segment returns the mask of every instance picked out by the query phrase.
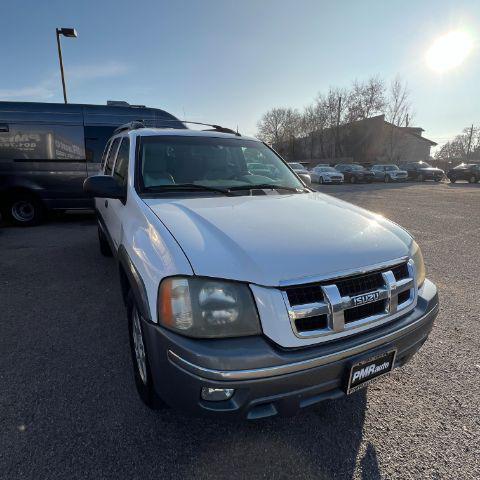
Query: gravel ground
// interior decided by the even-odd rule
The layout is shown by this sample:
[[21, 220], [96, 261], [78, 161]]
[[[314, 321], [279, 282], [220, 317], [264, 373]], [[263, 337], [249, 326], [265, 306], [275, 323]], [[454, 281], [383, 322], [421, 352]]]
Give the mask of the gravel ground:
[[292, 418], [275, 418], [252, 423], [233, 423], [192, 418], [173, 410], [150, 412], [137, 399], [131, 372], [125, 316], [113, 262], [98, 254], [94, 218], [86, 215], [66, 215], [46, 225], [30, 229], [0, 228], [0, 479], [149, 478], [231, 478], [480, 479], [480, 302], [478, 294], [480, 267], [480, 185], [417, 184], [383, 185], [323, 186], [322, 190], [384, 215], [411, 230], [423, 249], [429, 277], [440, 287], [441, 311], [428, 342], [410, 363], [367, 390], [341, 400], [325, 402]]

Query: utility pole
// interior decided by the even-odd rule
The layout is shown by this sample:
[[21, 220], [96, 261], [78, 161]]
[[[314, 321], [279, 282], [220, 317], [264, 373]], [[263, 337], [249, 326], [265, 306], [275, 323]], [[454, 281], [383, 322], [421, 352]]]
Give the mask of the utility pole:
[[474, 127], [472, 123], [472, 125], [470, 131], [467, 150], [466, 157], [467, 161], [470, 153], [471, 144], [473, 135], [473, 131]]

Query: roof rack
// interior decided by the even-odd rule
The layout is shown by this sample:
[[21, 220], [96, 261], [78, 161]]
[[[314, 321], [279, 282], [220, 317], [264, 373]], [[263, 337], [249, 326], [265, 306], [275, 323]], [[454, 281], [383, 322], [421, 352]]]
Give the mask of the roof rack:
[[[185, 123], [198, 125], [211, 127], [210, 129], [206, 129], [202, 131], [215, 131], [217, 132], [233, 134], [237, 136], [242, 136], [239, 132], [229, 128], [214, 124], [209, 124], [201, 122], [190, 121], [184, 120], [171, 120], [161, 119], [161, 123], [175, 122], [176, 123]], [[114, 135], [123, 131], [134, 130], [141, 128], [146, 128], [148, 127], [143, 120], [138, 120], [129, 122], [118, 127], [114, 132]], [[154, 128], [165, 128], [163, 127], [151, 127]]]

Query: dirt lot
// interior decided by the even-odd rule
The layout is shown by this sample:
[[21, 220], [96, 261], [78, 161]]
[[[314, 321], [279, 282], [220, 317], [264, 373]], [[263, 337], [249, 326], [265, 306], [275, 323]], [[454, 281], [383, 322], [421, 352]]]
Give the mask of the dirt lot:
[[45, 225], [32, 229], [0, 228], [0, 477], [5, 479], [142, 478], [245, 478], [480, 479], [480, 185], [456, 184], [427, 184], [324, 186], [321, 190], [382, 214], [410, 230], [424, 250], [428, 275], [440, 287], [441, 311], [428, 342], [409, 364], [368, 389], [343, 400], [326, 402], [292, 418], [275, 418], [254, 423], [232, 423], [192, 418], [170, 409], [160, 413], [147, 410], [136, 397], [130, 365], [126, 321], [113, 261], [99, 256], [94, 218], [87, 215], [67, 215]]

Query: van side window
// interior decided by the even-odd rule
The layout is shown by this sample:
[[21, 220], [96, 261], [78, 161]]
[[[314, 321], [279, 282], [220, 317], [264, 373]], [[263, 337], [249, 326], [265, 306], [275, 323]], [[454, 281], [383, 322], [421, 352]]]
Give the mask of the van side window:
[[129, 149], [130, 145], [128, 137], [124, 137], [118, 151], [113, 174], [114, 177], [121, 186], [126, 186], [127, 182], [128, 165], [129, 157]]
[[85, 126], [85, 149], [87, 162], [92, 163], [100, 163], [108, 140], [111, 136], [115, 128], [108, 126]]
[[0, 160], [35, 161], [85, 161], [85, 151], [83, 126], [51, 124], [53, 125], [37, 124], [34, 125], [8, 124], [8, 131], [0, 131]]
[[120, 142], [120, 138], [116, 138], [111, 145], [105, 166], [104, 173], [106, 175], [111, 175], [114, 163], [114, 161], [117, 149]]

